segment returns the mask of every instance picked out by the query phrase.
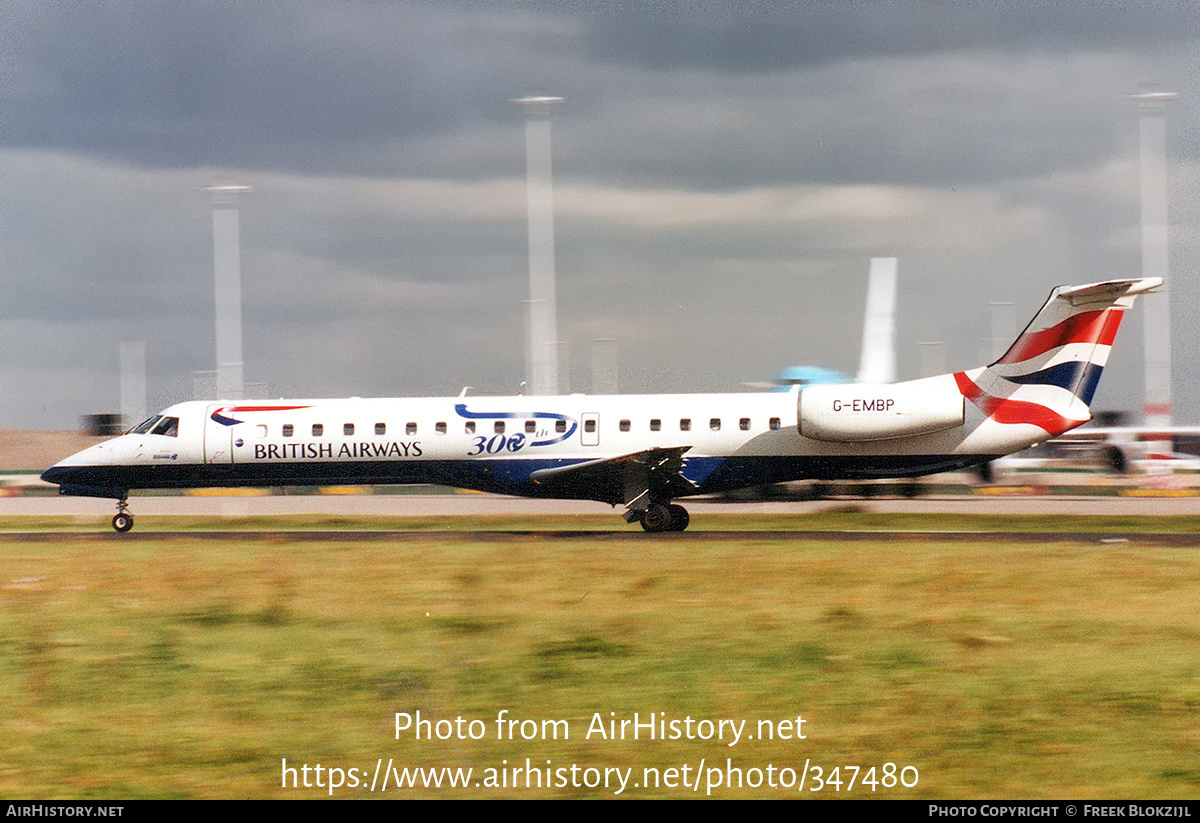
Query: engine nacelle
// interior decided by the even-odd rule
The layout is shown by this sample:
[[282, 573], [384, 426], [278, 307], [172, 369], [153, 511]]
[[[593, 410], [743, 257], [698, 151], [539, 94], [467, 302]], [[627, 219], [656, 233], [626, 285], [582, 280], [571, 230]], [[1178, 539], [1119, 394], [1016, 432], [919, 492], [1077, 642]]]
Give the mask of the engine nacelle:
[[961, 426], [965, 418], [965, 400], [953, 379], [944, 376], [887, 385], [849, 384], [808, 386], [799, 395], [799, 431], [802, 436], [817, 440], [835, 442], [862, 442], [894, 439], [926, 434]]

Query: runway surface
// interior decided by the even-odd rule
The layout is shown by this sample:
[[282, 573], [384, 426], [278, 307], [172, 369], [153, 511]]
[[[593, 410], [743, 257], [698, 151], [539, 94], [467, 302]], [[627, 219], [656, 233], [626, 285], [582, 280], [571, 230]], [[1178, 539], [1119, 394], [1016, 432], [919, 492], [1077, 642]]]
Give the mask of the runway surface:
[[[134, 516], [245, 517], [298, 515], [368, 517], [599, 515], [611, 514], [619, 519], [622, 509], [591, 501], [540, 500], [471, 493], [467, 494], [241, 495], [165, 496], [130, 497], [129, 507]], [[752, 515], [811, 514], [848, 509], [879, 514], [1034, 515], [1115, 516], [1200, 515], [1200, 497], [1043, 496], [1021, 495], [948, 495], [905, 499], [838, 499], [815, 501], [728, 502], [709, 498], [682, 499], [696, 523], [700, 518], [724, 514]], [[0, 516], [42, 516], [109, 517], [117, 511], [114, 500], [75, 497], [33, 496], [0, 498]]]
[[[547, 540], [606, 541], [634, 538], [689, 543], [703, 543], [734, 538], [776, 542], [830, 539], [879, 543], [914, 539], [933, 542], [1043, 542], [1064, 540], [1102, 545], [1127, 543], [1185, 547], [1200, 546], [1198, 534], [1153, 530], [1140, 523], [1138, 532], [1113, 531], [1112, 523], [1100, 519], [1119, 516], [1200, 515], [1200, 499], [1193, 497], [946, 496], [903, 499], [743, 502], [734, 503], [702, 498], [686, 501], [694, 526], [686, 532], [646, 535], [639, 527], [622, 522], [619, 509], [588, 501], [533, 500], [482, 494], [258, 495], [147, 496], [129, 501], [140, 526], [125, 534], [115, 534], [104, 524], [115, 511], [114, 501], [65, 497], [0, 498], [0, 528], [4, 516], [65, 517], [98, 524], [94, 530], [68, 530], [42, 526], [4, 530], [3, 540], [66, 540], [105, 538], [117, 540], [156, 541], [184, 538], [208, 540], [375, 541], [477, 540], [498, 541], [534, 537]], [[848, 512], [878, 514], [919, 514], [959, 516], [945, 529], [809, 529], [802, 518], [791, 528], [755, 529], [754, 517]], [[1096, 528], [1042, 531], [1013, 529], [963, 530], [962, 516], [1096, 516]], [[303, 516], [332, 519], [433, 518], [445, 520], [435, 528], [367, 527], [292, 528], [286, 518]], [[170, 529], [170, 523], [155, 524], [155, 518], [211, 518], [211, 527]], [[547, 517], [546, 529], [535, 526], [505, 527], [505, 518], [531, 518]], [[280, 529], [267, 524], [231, 527], [234, 519], [281, 517]], [[578, 528], [563, 527], [563, 517], [587, 517]], [[497, 518], [495, 529], [466, 518]], [[462, 518], [462, 528], [455, 528], [455, 519]]]

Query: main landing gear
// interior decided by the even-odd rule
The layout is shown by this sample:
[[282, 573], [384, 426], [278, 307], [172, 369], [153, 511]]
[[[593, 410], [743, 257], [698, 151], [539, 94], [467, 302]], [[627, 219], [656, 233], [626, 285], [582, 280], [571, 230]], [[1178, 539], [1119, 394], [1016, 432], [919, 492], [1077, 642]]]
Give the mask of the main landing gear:
[[134, 526], [134, 520], [132, 515], [128, 513], [128, 503], [126, 497], [122, 497], [118, 502], [118, 513], [112, 518], [112, 525], [115, 531], [119, 533], [124, 533], [129, 531]]
[[657, 533], [673, 531], [681, 532], [686, 529], [690, 521], [689, 514], [685, 508], [677, 504], [655, 503], [650, 505], [640, 513], [639, 519], [644, 531], [652, 533]]

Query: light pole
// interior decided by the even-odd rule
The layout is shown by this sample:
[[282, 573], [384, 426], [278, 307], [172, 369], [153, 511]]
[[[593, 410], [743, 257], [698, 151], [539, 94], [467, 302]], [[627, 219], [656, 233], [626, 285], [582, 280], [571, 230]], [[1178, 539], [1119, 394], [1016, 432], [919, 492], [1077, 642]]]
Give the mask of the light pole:
[[1166, 104], [1179, 96], [1170, 92], [1145, 92], [1130, 96], [1138, 104], [1140, 127], [1141, 227], [1142, 241], [1142, 277], [1163, 277], [1164, 286], [1156, 300], [1145, 300], [1143, 312], [1144, 327], [1145, 393], [1143, 403], [1144, 425], [1157, 428], [1169, 427], [1172, 423], [1171, 346], [1168, 264], [1168, 208], [1165, 111]]
[[526, 109], [526, 143], [529, 266], [530, 278], [528, 362], [527, 373], [530, 395], [557, 395], [559, 377], [556, 308], [550, 110], [564, 101], [562, 97], [532, 95], [513, 101]]
[[592, 393], [600, 395], [617, 393], [619, 389], [619, 382], [617, 362], [617, 338], [598, 338], [593, 340], [592, 357]]
[[120, 393], [122, 424], [123, 429], [131, 428], [146, 418], [146, 374], [145, 343], [141, 341], [125, 341], [120, 343], [119, 351], [120, 357]]
[[214, 185], [205, 188], [213, 198], [213, 237], [217, 378], [216, 392], [219, 399], [241, 400], [244, 390], [240, 274], [240, 245], [237, 195], [250, 191], [249, 186], [235, 185]]

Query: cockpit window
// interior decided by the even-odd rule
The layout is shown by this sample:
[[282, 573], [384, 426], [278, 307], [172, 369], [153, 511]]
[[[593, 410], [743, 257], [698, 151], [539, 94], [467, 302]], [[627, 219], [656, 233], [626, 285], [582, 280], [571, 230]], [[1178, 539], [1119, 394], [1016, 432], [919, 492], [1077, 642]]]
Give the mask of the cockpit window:
[[174, 437], [178, 436], [178, 429], [179, 419], [175, 417], [162, 417], [150, 432], [150, 434]]
[[146, 434], [158, 421], [162, 419], [161, 415], [154, 415], [130, 430], [129, 433], [134, 434]]

